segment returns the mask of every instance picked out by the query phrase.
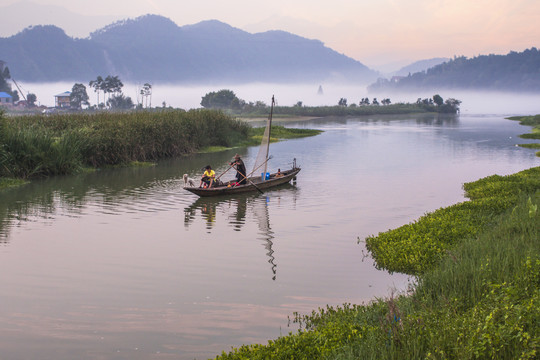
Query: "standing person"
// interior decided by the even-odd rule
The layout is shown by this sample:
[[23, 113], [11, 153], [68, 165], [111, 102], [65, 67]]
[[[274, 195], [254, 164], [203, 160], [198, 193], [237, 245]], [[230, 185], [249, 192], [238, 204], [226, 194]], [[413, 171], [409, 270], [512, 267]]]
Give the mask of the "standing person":
[[204, 168], [205, 170], [201, 178], [200, 186], [198, 187], [202, 187], [203, 183], [206, 184], [206, 187], [210, 188], [212, 185], [215, 179], [215, 171], [213, 170], [212, 169], [210, 165], [208, 165]]
[[246, 168], [241, 158], [237, 153], [234, 157], [234, 161], [231, 163], [235, 168], [237, 170], [236, 177], [238, 185], [242, 185], [247, 183], [246, 172]]

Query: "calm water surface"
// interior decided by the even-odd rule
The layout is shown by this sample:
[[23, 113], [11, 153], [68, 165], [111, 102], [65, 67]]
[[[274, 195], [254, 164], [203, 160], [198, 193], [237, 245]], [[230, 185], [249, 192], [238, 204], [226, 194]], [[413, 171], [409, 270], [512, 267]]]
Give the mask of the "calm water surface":
[[[466, 116], [440, 118], [425, 116], [330, 118], [287, 125], [325, 130], [320, 136], [277, 143], [271, 146], [271, 169], [286, 168], [295, 157], [302, 170], [296, 183], [263, 194], [202, 200], [182, 189], [182, 173], [198, 179], [201, 167], [210, 163], [221, 173], [236, 151], [161, 162], [154, 168], [104, 170], [91, 174], [38, 181], [18, 189], [0, 192], [0, 346], [1, 359], [200, 359], [214, 356], [233, 346], [266, 341], [296, 329], [286, 326], [292, 312], [308, 313], [327, 304], [360, 303], [407, 288], [408, 277], [376, 270], [357, 239], [408, 223], [426, 212], [464, 200], [462, 184], [492, 174], [509, 174], [540, 164], [533, 151], [516, 147], [517, 135], [530, 130], [497, 116]], [[256, 155], [256, 148], [239, 149], [249, 167]]]

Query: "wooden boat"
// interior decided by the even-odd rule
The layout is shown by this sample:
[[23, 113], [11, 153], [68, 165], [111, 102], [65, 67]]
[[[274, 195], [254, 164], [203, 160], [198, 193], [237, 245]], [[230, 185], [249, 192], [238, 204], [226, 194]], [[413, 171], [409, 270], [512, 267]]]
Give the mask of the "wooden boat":
[[[294, 158], [292, 168], [278, 173], [274, 173], [267, 176], [248, 176], [246, 184], [238, 185], [232, 181], [218, 184], [209, 188], [193, 187], [184, 187], [184, 189], [202, 197], [237, 194], [239, 193], [258, 192], [284, 184], [285, 184], [296, 178], [301, 169], [296, 164], [296, 160]], [[261, 145], [254, 167], [250, 174], [252, 175], [258, 171], [262, 172], [262, 174], [268, 174], [267, 169], [268, 160], [272, 158], [269, 154], [270, 135], [273, 110], [275, 102], [272, 96], [271, 111], [266, 126], [265, 132], [262, 138]]]
[[234, 182], [227, 182], [220, 186], [207, 188], [191, 187], [185, 187], [185, 190], [189, 191], [199, 196], [203, 197], [235, 194], [262, 191], [287, 183], [296, 178], [296, 176], [301, 170], [299, 167], [293, 166], [293, 168], [281, 172], [281, 176], [279, 176], [275, 173], [270, 175], [268, 179], [263, 181], [261, 176], [255, 177], [249, 177], [247, 183], [243, 185], [234, 185]]

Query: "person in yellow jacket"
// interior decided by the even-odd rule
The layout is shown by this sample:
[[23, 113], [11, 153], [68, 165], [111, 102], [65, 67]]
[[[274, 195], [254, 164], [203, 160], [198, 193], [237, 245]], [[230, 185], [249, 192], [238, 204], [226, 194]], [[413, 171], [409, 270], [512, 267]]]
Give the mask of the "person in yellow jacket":
[[213, 170], [212, 169], [210, 165], [208, 165], [204, 168], [205, 170], [201, 178], [200, 186], [198, 187], [202, 187], [204, 182], [206, 188], [207, 186], [209, 189], [212, 185], [215, 179], [215, 171]]

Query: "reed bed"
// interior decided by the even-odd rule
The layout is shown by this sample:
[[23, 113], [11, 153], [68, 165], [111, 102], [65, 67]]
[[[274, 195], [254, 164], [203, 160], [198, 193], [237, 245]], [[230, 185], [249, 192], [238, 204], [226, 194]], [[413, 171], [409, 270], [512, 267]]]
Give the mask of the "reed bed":
[[194, 110], [187, 112], [180, 110], [168, 110], [159, 112], [140, 112], [118, 113], [105, 112], [94, 114], [41, 115], [14, 117], [0, 117], [1, 126], [0, 145], [0, 176], [26, 178], [73, 173], [86, 166], [97, 167], [108, 165], [126, 164], [136, 161], [153, 161], [163, 158], [187, 155], [209, 145], [227, 147], [247, 140], [250, 126], [219, 111], [209, 110]]

